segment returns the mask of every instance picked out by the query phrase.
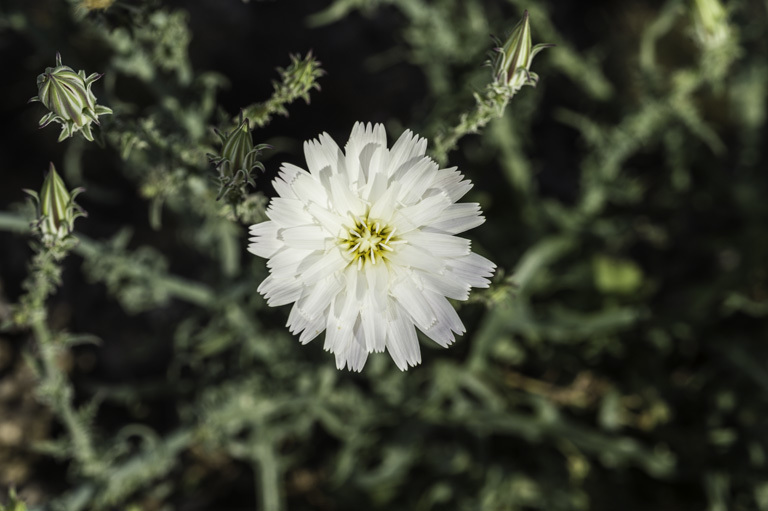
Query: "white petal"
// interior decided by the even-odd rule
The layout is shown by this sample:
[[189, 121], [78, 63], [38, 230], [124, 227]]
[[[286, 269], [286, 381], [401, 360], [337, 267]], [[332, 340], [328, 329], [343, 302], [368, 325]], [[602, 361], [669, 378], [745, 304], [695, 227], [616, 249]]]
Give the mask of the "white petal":
[[461, 257], [467, 255], [471, 252], [470, 247], [470, 241], [467, 239], [447, 234], [427, 232], [419, 230], [414, 230], [404, 235], [403, 239], [409, 242], [408, 244], [422, 249], [437, 257], [448, 258]]
[[395, 211], [398, 206], [395, 199], [400, 192], [400, 186], [399, 182], [393, 182], [384, 192], [372, 205], [369, 211], [369, 218], [380, 220], [386, 222], [390, 222]]
[[331, 175], [328, 181], [331, 191], [331, 202], [335, 210], [339, 213], [346, 216], [350, 214], [359, 216], [365, 214], [365, 207], [359, 197], [350, 190], [349, 186], [346, 182], [345, 176], [339, 175]]
[[388, 175], [392, 175], [403, 165], [413, 159], [425, 155], [427, 144], [426, 140], [414, 135], [410, 130], [406, 130], [395, 143], [390, 151], [390, 155], [388, 165]]
[[481, 225], [485, 221], [484, 217], [480, 215], [480, 208], [478, 203], [460, 203], [448, 206], [442, 213], [439, 220], [424, 227], [424, 230], [430, 232], [444, 232], [452, 234], [457, 234]]
[[329, 195], [326, 189], [320, 181], [313, 176], [307, 174], [297, 176], [292, 186], [292, 188], [297, 198], [304, 204], [316, 203], [323, 207], [328, 207], [329, 201]]
[[465, 280], [456, 276], [450, 271], [445, 271], [437, 273], [415, 270], [420, 276], [426, 290], [432, 291], [446, 297], [462, 301], [468, 299], [471, 287]]
[[275, 279], [270, 275], [263, 281], [257, 289], [267, 300], [268, 305], [273, 306], [279, 306], [294, 302], [300, 297], [302, 290], [302, 286], [301, 282], [297, 280], [281, 279]]
[[411, 205], [416, 203], [421, 199], [428, 188], [433, 184], [438, 165], [429, 158], [424, 157], [414, 163], [413, 167], [402, 166], [400, 170], [393, 175], [392, 179], [398, 181], [401, 186], [401, 194], [397, 197], [398, 201], [405, 205]]
[[446, 347], [453, 343], [455, 339], [454, 333], [461, 334], [465, 333], [465, 328], [458, 315], [453, 307], [443, 295], [425, 291], [424, 295], [427, 302], [437, 317], [437, 321], [428, 329], [420, 328], [424, 334], [441, 346]]
[[[351, 342], [354, 342], [354, 329], [359, 312], [359, 307], [353, 292], [349, 292], [355, 287], [355, 282], [352, 282], [351, 290], [349, 287], [339, 292], [331, 304], [327, 326], [326, 340], [324, 348], [336, 354], [344, 354], [348, 348]], [[351, 281], [356, 281], [358, 271], [350, 271], [346, 277]]]
[[[349, 180], [347, 184], [361, 185], [365, 184], [370, 174], [372, 159], [376, 153], [383, 153], [387, 146], [385, 128], [380, 124], [374, 125], [358, 123], [354, 125], [348, 141], [345, 147], [347, 172]], [[381, 154], [377, 157], [377, 164], [381, 161]]]
[[421, 226], [428, 225], [440, 217], [443, 210], [448, 207], [451, 203], [447, 196], [440, 192], [439, 194], [426, 198], [415, 204], [398, 210], [395, 214], [392, 221], [398, 228], [401, 233], [408, 232]]
[[325, 313], [334, 297], [343, 289], [343, 283], [337, 274], [332, 274], [315, 284], [305, 291], [301, 299], [297, 302], [297, 306], [308, 319], [313, 319]]
[[298, 269], [300, 264], [313, 254], [313, 250], [305, 250], [284, 248], [273, 255], [267, 262], [267, 267], [271, 269], [274, 272], [287, 272], [292, 276], [298, 274]]
[[265, 258], [269, 258], [285, 245], [277, 236], [277, 227], [275, 223], [271, 221], [267, 221], [259, 224], [250, 225], [249, 232], [252, 237], [248, 240], [252, 243], [248, 247], [248, 251], [258, 256]]
[[348, 343], [344, 352], [335, 354], [337, 369], [343, 369], [345, 364], [349, 370], [360, 372], [364, 366], [369, 352], [365, 349], [362, 331], [358, 320], [358, 322], [353, 329], [353, 337], [352, 341]]
[[345, 234], [343, 225], [349, 219], [340, 215], [334, 211], [329, 210], [312, 202], [307, 209], [309, 213], [319, 225], [323, 227], [329, 235], [336, 237], [341, 237]]
[[379, 172], [374, 175], [372, 179], [369, 179], [365, 186], [361, 187], [359, 190], [360, 197], [369, 204], [375, 203], [388, 189], [388, 178], [383, 172]]
[[417, 268], [438, 273], [446, 267], [446, 260], [438, 258], [429, 252], [419, 247], [408, 244], [397, 245], [396, 250], [388, 254], [388, 260], [398, 266], [405, 268]]
[[324, 315], [310, 321], [305, 328], [301, 334], [299, 340], [301, 344], [307, 344], [315, 338], [325, 330], [326, 326], [326, 316]]
[[475, 253], [472, 253], [463, 257], [450, 260], [447, 264], [448, 270], [474, 287], [479, 288], [487, 288], [490, 282], [486, 277], [492, 277], [496, 265], [487, 259]]
[[406, 277], [398, 280], [390, 289], [390, 294], [399, 304], [416, 325], [418, 325], [425, 329], [431, 327], [437, 319], [436, 316], [429, 306], [422, 292], [417, 288], [412, 279]]
[[311, 319], [304, 315], [296, 302], [290, 312], [287, 324], [290, 332], [295, 335], [301, 333], [299, 340], [301, 344], [306, 344], [312, 340], [326, 329], [327, 313], [319, 316], [315, 319]]
[[448, 195], [452, 202], [456, 202], [468, 192], [473, 186], [469, 180], [463, 180], [462, 174], [454, 167], [439, 170], [436, 174], [433, 186], [441, 190]]
[[304, 143], [304, 151], [310, 173], [317, 174], [323, 169], [327, 167], [331, 168], [333, 172], [339, 173], [339, 162], [341, 161], [343, 166], [344, 155], [341, 150], [332, 138], [326, 133], [322, 133], [317, 140], [308, 141]]
[[281, 229], [279, 233], [280, 238], [284, 241], [285, 245], [291, 248], [313, 250], [324, 250], [327, 233], [323, 228], [317, 225], [302, 225], [300, 226]]
[[288, 163], [284, 163], [281, 167], [277, 178], [273, 180], [272, 184], [279, 196], [286, 198], [296, 198], [296, 194], [292, 191], [292, 185], [296, 178], [300, 174], [308, 174], [305, 170]]
[[311, 257], [308, 257], [299, 268], [300, 276], [301, 280], [308, 285], [316, 282], [330, 274], [341, 270], [347, 266], [348, 262], [337, 248], [326, 253], [319, 254], [315, 254]]
[[290, 227], [309, 224], [313, 223], [313, 219], [305, 209], [303, 204], [300, 200], [278, 197], [276, 197], [271, 200], [266, 212], [267, 216], [276, 223], [279, 227]]
[[413, 323], [409, 321], [401, 307], [392, 298], [387, 309], [387, 350], [398, 368], [403, 371], [407, 370], [409, 366], [413, 366], [418, 365], [421, 361], [421, 356], [417, 337]]

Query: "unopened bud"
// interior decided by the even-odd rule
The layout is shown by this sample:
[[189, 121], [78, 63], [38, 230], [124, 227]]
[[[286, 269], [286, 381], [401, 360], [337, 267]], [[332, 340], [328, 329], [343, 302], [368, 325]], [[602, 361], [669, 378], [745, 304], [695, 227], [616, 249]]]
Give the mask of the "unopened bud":
[[27, 511], [27, 506], [23, 501], [19, 499], [14, 488], [12, 486], [8, 494], [10, 500], [7, 505], [0, 504], [0, 511]]
[[101, 10], [105, 10], [109, 8], [116, 0], [81, 0], [80, 7], [89, 11]]
[[730, 33], [727, 12], [719, 0], [693, 0], [692, 14], [694, 23], [695, 34], [701, 44], [710, 47], [717, 47], [724, 43], [729, 37]]
[[91, 90], [91, 85], [103, 75], [94, 73], [87, 77], [83, 71], [76, 72], [68, 66], [62, 65], [61, 56], [56, 53], [56, 67], [49, 67], [37, 77], [38, 96], [31, 98], [29, 102], [40, 101], [51, 111], [41, 119], [38, 125], [42, 128], [53, 122], [62, 123], [62, 131], [59, 137], [59, 141], [66, 139], [81, 130], [87, 140], [92, 141], [91, 123], [99, 124], [98, 116], [112, 113], [112, 109], [96, 104], [96, 98]]
[[39, 194], [31, 190], [23, 190], [33, 198], [37, 208], [37, 220], [35, 225], [38, 230], [44, 244], [50, 246], [67, 237], [72, 231], [74, 227], [74, 221], [79, 217], [87, 215], [75, 202], [75, 197], [84, 190], [79, 188], [69, 191], [51, 162], [49, 172], [45, 178]]
[[254, 169], [264, 170], [263, 164], [257, 159], [262, 150], [269, 147], [266, 143], [254, 146], [248, 118], [244, 118], [241, 110], [239, 125], [226, 135], [218, 130], [214, 130], [221, 140], [222, 144], [220, 155], [207, 154], [210, 161], [220, 173], [221, 188], [219, 198], [238, 188], [243, 192], [236, 195], [245, 195], [243, 187], [247, 184], [254, 186], [255, 184], [251, 175]]
[[532, 47], [531, 31], [528, 11], [526, 10], [521, 21], [517, 25], [502, 47], [494, 49], [498, 54], [494, 60], [493, 65], [494, 77], [496, 85], [509, 88], [511, 95], [516, 93], [525, 85], [535, 86], [538, 81], [538, 75], [530, 71], [533, 58], [544, 48], [555, 46], [551, 44], [539, 44]]

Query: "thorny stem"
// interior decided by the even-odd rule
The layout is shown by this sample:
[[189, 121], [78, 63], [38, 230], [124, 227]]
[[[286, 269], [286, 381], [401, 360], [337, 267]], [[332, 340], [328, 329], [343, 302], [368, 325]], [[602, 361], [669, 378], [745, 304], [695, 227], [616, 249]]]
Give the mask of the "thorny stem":
[[97, 475], [100, 471], [100, 465], [90, 438], [85, 432], [82, 424], [78, 419], [72, 404], [72, 387], [60, 370], [56, 357], [58, 349], [46, 324], [46, 314], [45, 309], [40, 309], [33, 317], [31, 326], [38, 345], [45, 376], [39, 386], [55, 389], [55, 395], [48, 400], [48, 404], [61, 420], [73, 444], [72, 452], [73, 456], [80, 463], [84, 473], [91, 475]]
[[439, 164], [445, 164], [449, 152], [456, 148], [458, 141], [466, 135], [472, 133], [477, 133], [492, 120], [502, 116], [512, 95], [509, 90], [490, 84], [486, 89], [484, 95], [475, 94], [476, 103], [474, 108], [470, 111], [461, 115], [459, 123], [447, 132], [438, 136], [435, 141], [435, 147], [433, 151], [434, 157]]
[[[158, 284], [164, 287], [173, 297], [201, 306], [207, 306], [215, 303], [215, 297], [213, 291], [202, 283], [191, 281], [172, 275], [160, 276]], [[30, 222], [19, 215], [0, 212], [0, 231], [7, 231], [23, 233], [30, 231]], [[78, 244], [73, 248], [74, 252], [87, 259], [99, 256], [102, 250], [101, 244], [82, 235], [77, 234]]]
[[37, 344], [44, 373], [37, 389], [46, 389], [39, 394], [61, 420], [73, 444], [71, 454], [79, 462], [84, 473], [94, 476], [100, 472], [100, 465], [91, 441], [73, 406], [73, 389], [57, 362], [58, 345], [46, 324], [47, 316], [46, 301], [60, 283], [61, 273], [60, 261], [68, 254], [72, 247], [71, 241], [64, 240], [51, 248], [40, 244], [35, 245], [36, 253], [32, 261], [30, 274], [24, 284], [27, 294], [22, 297], [16, 319], [19, 324], [31, 327]]

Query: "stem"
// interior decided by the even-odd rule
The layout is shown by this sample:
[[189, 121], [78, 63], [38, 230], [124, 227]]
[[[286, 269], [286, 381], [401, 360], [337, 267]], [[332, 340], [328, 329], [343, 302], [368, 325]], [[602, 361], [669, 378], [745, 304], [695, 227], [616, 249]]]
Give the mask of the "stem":
[[[157, 284], [165, 288], [171, 296], [199, 306], [211, 306], [215, 301], [215, 296], [212, 290], [207, 286], [201, 283], [184, 279], [173, 275], [164, 275], [157, 277]], [[98, 257], [102, 251], [101, 243], [79, 234], [77, 236], [79, 243], [74, 247], [74, 251], [86, 259]]]
[[5, 231], [22, 233], [30, 231], [30, 222], [19, 215], [4, 212], [0, 212], [0, 230]]
[[[209, 306], [215, 302], [214, 292], [207, 286], [201, 283], [188, 280], [176, 276], [168, 275], [159, 278], [158, 284], [164, 286], [169, 292], [174, 297], [199, 306]], [[23, 233], [30, 232], [30, 222], [19, 215], [0, 211], [0, 231]], [[78, 234], [77, 238], [79, 242], [74, 248], [74, 252], [87, 259], [99, 256], [102, 249], [100, 243]]]
[[89, 436], [78, 419], [77, 414], [72, 405], [73, 390], [71, 385], [62, 373], [56, 359], [57, 350], [46, 324], [46, 309], [40, 309], [33, 315], [31, 326], [38, 344], [44, 371], [44, 377], [39, 387], [53, 389], [53, 394], [48, 401], [49, 405], [61, 420], [73, 444], [72, 455], [81, 465], [84, 473], [92, 475], [98, 474], [100, 469], [95, 450]]
[[507, 91], [500, 91], [492, 86], [488, 86], [484, 96], [475, 95], [476, 103], [472, 110], [461, 115], [459, 123], [446, 133], [437, 137], [435, 141], [434, 158], [442, 165], [446, 163], [448, 153], [457, 147], [458, 141], [466, 135], [472, 133], [476, 133], [492, 120], [502, 116], [511, 96]]
[[283, 507], [281, 501], [279, 492], [280, 486], [280, 476], [277, 459], [272, 446], [265, 443], [260, 443], [254, 447], [253, 456], [257, 466], [255, 468], [257, 475], [257, 488], [261, 489], [259, 511], [280, 511]]

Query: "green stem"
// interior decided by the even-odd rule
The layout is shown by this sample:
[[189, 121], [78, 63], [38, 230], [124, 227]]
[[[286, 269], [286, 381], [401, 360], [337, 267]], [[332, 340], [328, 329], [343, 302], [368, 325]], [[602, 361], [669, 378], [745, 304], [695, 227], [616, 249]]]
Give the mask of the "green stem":
[[[177, 276], [167, 275], [159, 278], [158, 284], [164, 287], [174, 297], [199, 306], [211, 306], [215, 301], [214, 292], [206, 285], [196, 282], [187, 280]], [[0, 212], [0, 231], [5, 231], [23, 233], [30, 231], [30, 222], [19, 215], [4, 212]], [[79, 242], [74, 248], [74, 252], [87, 259], [99, 256], [102, 250], [101, 244], [82, 235], [77, 235]]]
[[[215, 300], [215, 296], [212, 290], [206, 285], [171, 275], [164, 275], [157, 278], [157, 284], [167, 290], [171, 296], [201, 306], [209, 306], [213, 304]], [[74, 251], [86, 259], [98, 257], [102, 251], [101, 244], [87, 237], [78, 234], [77, 236], [79, 243], [75, 246]]]
[[460, 139], [471, 133], [477, 133], [492, 120], [502, 116], [511, 96], [505, 93], [495, 90], [493, 86], [489, 86], [484, 96], [475, 95], [476, 103], [474, 108], [470, 111], [461, 115], [459, 123], [446, 133], [436, 138], [433, 153], [435, 160], [442, 165], [446, 163], [448, 153], [455, 149]]
[[259, 511], [279, 511], [283, 508], [280, 497], [280, 472], [278, 466], [278, 461], [274, 450], [271, 445], [260, 443], [254, 447], [253, 456], [256, 462], [257, 486], [261, 490]]
[[73, 444], [72, 455], [81, 465], [84, 473], [93, 475], [99, 473], [99, 465], [94, 447], [82, 424], [77, 418], [77, 414], [72, 405], [73, 388], [61, 371], [56, 360], [57, 349], [46, 324], [46, 313], [43, 309], [37, 311], [32, 320], [31, 326], [38, 345], [44, 372], [44, 378], [40, 385], [55, 389], [55, 395], [49, 400], [49, 404], [62, 422]]
[[30, 231], [30, 221], [26, 220], [20, 216], [12, 213], [0, 212], [0, 230], [5, 231], [22, 233]]

